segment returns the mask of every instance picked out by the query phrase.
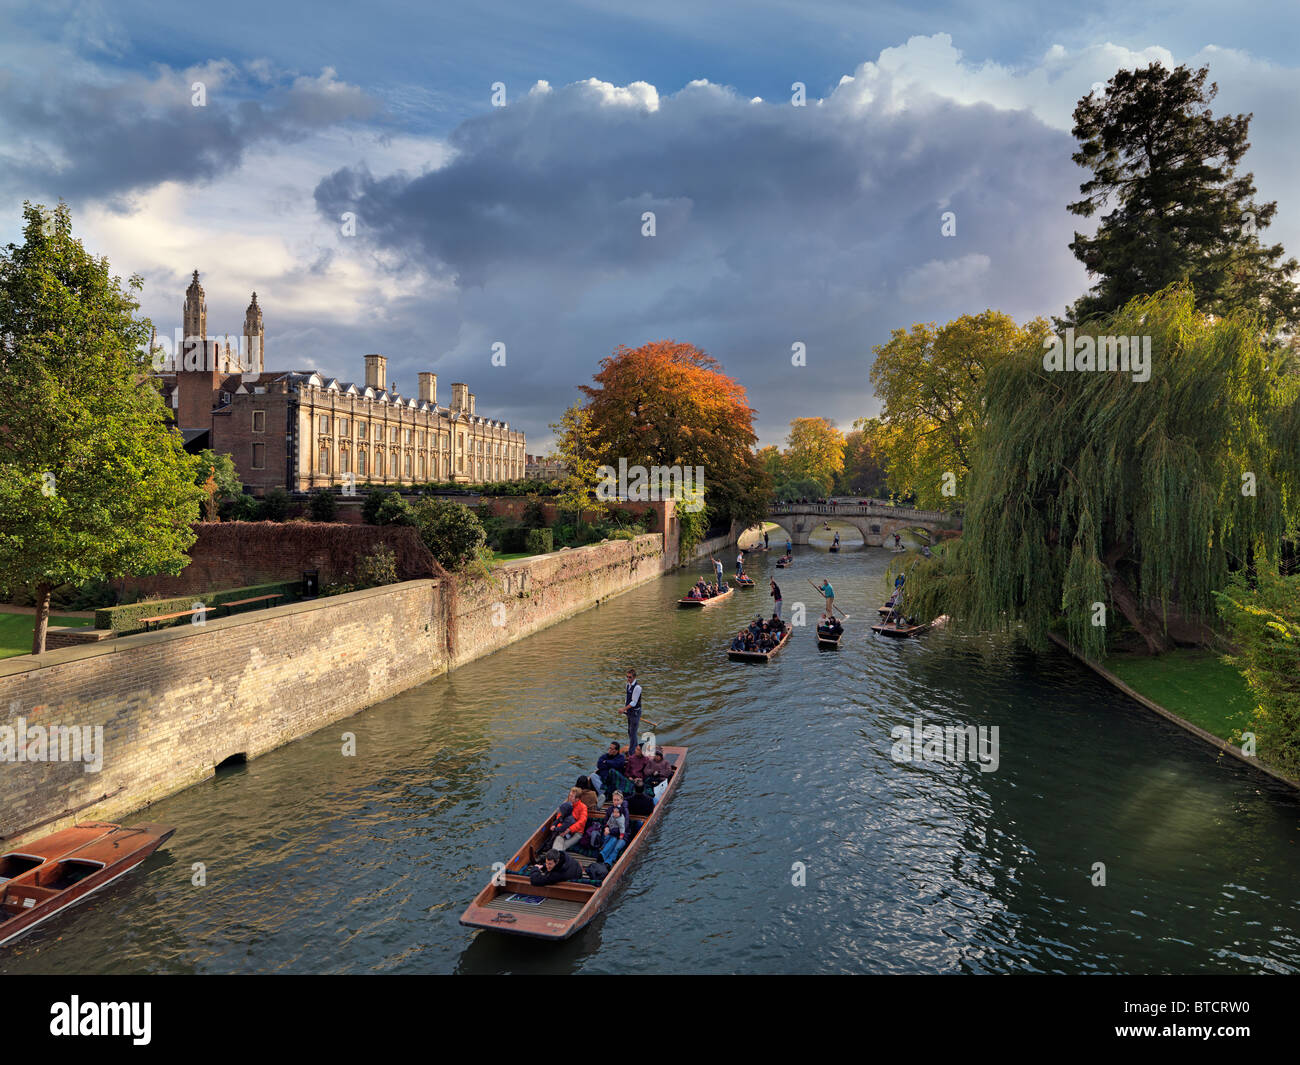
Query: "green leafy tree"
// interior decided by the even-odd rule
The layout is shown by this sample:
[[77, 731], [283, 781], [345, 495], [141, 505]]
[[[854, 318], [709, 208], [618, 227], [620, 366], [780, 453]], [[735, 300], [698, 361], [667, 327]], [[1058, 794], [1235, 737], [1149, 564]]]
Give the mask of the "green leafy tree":
[[410, 506], [411, 522], [418, 530], [423, 541], [441, 565], [448, 570], [460, 570], [478, 558], [480, 550], [486, 546], [486, 534], [477, 516], [466, 506], [430, 497], [422, 497]]
[[209, 474], [215, 483], [216, 489], [215, 498], [219, 502], [233, 499], [243, 493], [243, 485], [232, 457], [226, 453], [218, 453], [205, 448], [197, 455], [198, 483], [204, 484]]
[[907, 584], [910, 609], [924, 618], [949, 613], [958, 624], [982, 631], [1021, 625], [1033, 646], [1044, 646], [1050, 626], [1062, 615], [1070, 644], [1093, 658], [1104, 654], [1106, 633], [1122, 615], [1154, 654], [1181, 642], [1208, 642], [1215, 590], [1224, 587], [1231, 567], [1270, 553], [1293, 521], [1300, 482], [1300, 449], [1296, 449], [1297, 382], [1283, 374], [1262, 343], [1258, 319], [1243, 313], [1212, 320], [1198, 312], [1188, 289], [1177, 288], [1131, 303], [1119, 314], [1081, 328], [1079, 335], [1150, 336], [1152, 349], [1149, 381], [1118, 372], [1048, 372], [1041, 344], [1031, 344], [990, 368], [983, 394], [984, 428], [972, 469], [963, 535], [934, 560], [919, 562]]
[[1252, 173], [1238, 174], [1236, 168], [1248, 148], [1249, 114], [1215, 118], [1208, 107], [1217, 93], [1217, 85], [1205, 86], [1209, 67], [1169, 69], [1155, 62], [1144, 69], [1116, 72], [1100, 96], [1092, 92], [1075, 106], [1073, 134], [1080, 144], [1073, 161], [1093, 174], [1080, 188], [1083, 198], [1068, 207], [1072, 213], [1087, 218], [1102, 212], [1095, 236], [1076, 233], [1070, 249], [1098, 281], [1067, 313], [1074, 323], [1117, 311], [1135, 297], [1153, 294], [1173, 283], [1189, 281], [1201, 310], [1222, 316], [1237, 308], [1259, 313], [1265, 321], [1292, 329], [1300, 322], [1300, 293], [1292, 279], [1298, 265], [1294, 258], [1282, 262], [1283, 245], [1262, 246], [1258, 235], [1274, 218], [1276, 202], [1256, 203]]
[[823, 417], [811, 418], [796, 418], [791, 423], [783, 464], [791, 480], [814, 480], [821, 486], [818, 496], [829, 495], [836, 478], [843, 470], [844, 438], [834, 423]]
[[336, 520], [337, 514], [337, 499], [335, 493], [327, 487], [318, 487], [310, 493], [308, 503], [309, 515], [314, 522], [332, 522]]
[[575, 514], [576, 524], [581, 527], [584, 512], [596, 518], [605, 513], [607, 506], [595, 493], [602, 479], [599, 470], [601, 464], [601, 437], [590, 410], [574, 405], [565, 411], [560, 422], [549, 425], [557, 436], [556, 450], [568, 469], [568, 474], [561, 482], [561, 489], [555, 500], [558, 509]]
[[275, 486], [265, 492], [259, 509], [261, 517], [265, 520], [276, 522], [283, 522], [287, 519], [291, 503], [290, 497], [286, 489], [280, 486]]
[[888, 492], [885, 470], [882, 427], [878, 418], [861, 418], [854, 421], [852, 431], [845, 434], [844, 451], [844, 468], [836, 478], [835, 490], [837, 494], [867, 495], [873, 497], [885, 497]]
[[134, 276], [125, 284], [110, 274], [108, 260], [92, 256], [72, 234], [70, 213], [64, 204], [53, 210], [25, 203], [23, 245], [9, 244], [0, 257], [0, 571], [7, 581], [31, 585], [37, 610], [32, 653], [44, 653], [51, 589], [65, 583], [79, 584], [126, 575], [175, 574], [185, 567], [203, 494], [196, 462], [184, 452], [180, 434], [166, 426], [168, 412], [150, 376], [150, 321], [136, 317], [141, 280]]
[[1271, 567], [1260, 565], [1255, 581], [1248, 581], [1241, 574], [1235, 575], [1227, 588], [1217, 596], [1222, 616], [1227, 623], [1230, 639], [1238, 651], [1229, 660], [1241, 670], [1256, 700], [1249, 729], [1255, 735], [1259, 758], [1292, 778], [1300, 777], [1300, 579], [1282, 576]]

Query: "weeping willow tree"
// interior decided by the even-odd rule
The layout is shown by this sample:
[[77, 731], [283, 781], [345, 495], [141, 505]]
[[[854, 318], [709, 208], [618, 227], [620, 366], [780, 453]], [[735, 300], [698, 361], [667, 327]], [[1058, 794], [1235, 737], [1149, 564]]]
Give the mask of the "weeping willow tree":
[[1275, 556], [1296, 505], [1300, 455], [1297, 380], [1266, 344], [1256, 320], [1244, 315], [1213, 319], [1198, 312], [1188, 289], [1173, 286], [1074, 332], [1073, 350], [1118, 353], [1110, 337], [1150, 338], [1149, 380], [1142, 370], [1048, 369], [1053, 352], [1027, 345], [988, 369], [962, 538], [914, 566], [908, 580], [909, 612], [925, 617], [946, 613], [966, 630], [989, 631], [1021, 626], [1034, 647], [1043, 647], [1052, 624], [1063, 618], [1069, 644], [1093, 658], [1104, 654], [1106, 626], [1120, 612], [1153, 653], [1208, 638], [1215, 597], [1234, 569]]

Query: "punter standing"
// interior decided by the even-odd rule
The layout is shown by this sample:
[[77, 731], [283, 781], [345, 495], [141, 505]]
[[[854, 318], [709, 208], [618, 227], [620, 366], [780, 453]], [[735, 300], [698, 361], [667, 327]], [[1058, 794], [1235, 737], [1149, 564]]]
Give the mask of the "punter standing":
[[744, 577], [744, 572], [743, 568], [744, 564], [744, 552], [742, 548], [737, 555], [736, 564], [737, 577]]
[[626, 691], [626, 705], [620, 712], [627, 716], [627, 721], [629, 741], [629, 749], [634, 751], [639, 741], [639, 727], [641, 716], [642, 687], [636, 680], [636, 670], [628, 669], [626, 675], [627, 684]]
[[774, 601], [774, 617], [781, 620], [782, 602], [782, 596], [779, 588], [774, 579], [770, 579], [770, 593]]
[[834, 605], [834, 590], [828, 581], [824, 579], [823, 584], [819, 589], [825, 597], [826, 603], [826, 614], [833, 617]]

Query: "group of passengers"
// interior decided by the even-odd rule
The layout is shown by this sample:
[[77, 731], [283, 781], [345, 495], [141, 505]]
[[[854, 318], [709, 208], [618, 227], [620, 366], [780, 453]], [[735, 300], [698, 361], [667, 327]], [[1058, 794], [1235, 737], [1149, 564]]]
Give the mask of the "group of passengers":
[[725, 582], [720, 585], [715, 582], [707, 582], [701, 577], [690, 590], [684, 598], [695, 600], [709, 599], [729, 590]]
[[[530, 874], [530, 883], [539, 886], [592, 876], [594, 863], [585, 870], [580, 862], [567, 851], [576, 846], [599, 858], [603, 866], [602, 876], [619, 856], [630, 837], [633, 817], [646, 817], [651, 814], [663, 788], [675, 769], [659, 749], [647, 757], [639, 743], [631, 756], [625, 756], [619, 743], [611, 742], [605, 753], [599, 756], [595, 773], [579, 777], [547, 825], [549, 848], [545, 850], [541, 865]], [[602, 789], [608, 804], [602, 813], [599, 794]]]
[[832, 614], [825, 613], [818, 619], [817, 629], [818, 633], [836, 636], [843, 634], [843, 627], [841, 622]]
[[747, 628], [739, 631], [733, 640], [730, 649], [734, 651], [759, 652], [766, 653], [771, 651], [779, 644], [785, 633], [785, 623], [775, 615], [767, 621], [758, 616]]

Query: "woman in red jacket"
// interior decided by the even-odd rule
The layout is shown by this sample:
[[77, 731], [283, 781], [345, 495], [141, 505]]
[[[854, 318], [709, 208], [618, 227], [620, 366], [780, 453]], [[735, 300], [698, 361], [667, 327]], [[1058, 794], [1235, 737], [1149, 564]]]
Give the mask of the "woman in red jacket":
[[[561, 806], [556, 815], [555, 823], [557, 834], [552, 846], [555, 850], [564, 851], [580, 841], [586, 826], [588, 815], [588, 808], [581, 800], [578, 787], [570, 789], [567, 802]], [[570, 813], [566, 815], [563, 810], [566, 805], [570, 807]]]

